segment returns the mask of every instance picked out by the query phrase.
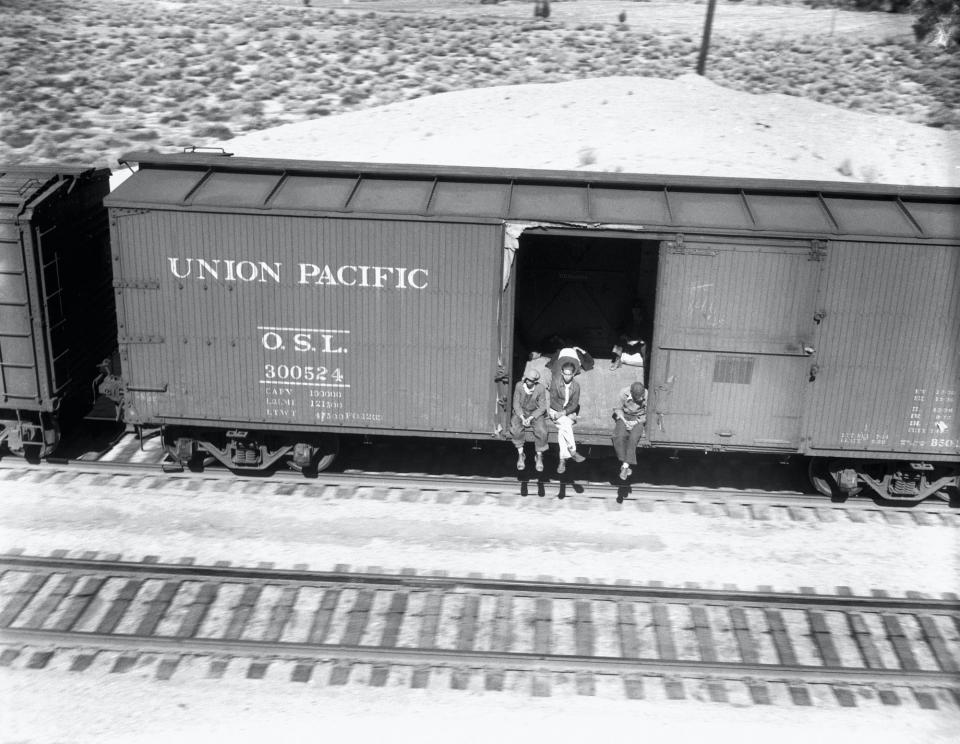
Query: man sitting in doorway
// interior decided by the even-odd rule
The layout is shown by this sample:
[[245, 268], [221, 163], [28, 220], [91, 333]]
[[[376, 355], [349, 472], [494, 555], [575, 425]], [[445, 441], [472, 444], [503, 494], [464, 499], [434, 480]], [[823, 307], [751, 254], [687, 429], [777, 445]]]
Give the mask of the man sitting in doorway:
[[645, 429], [647, 392], [642, 382], [634, 382], [628, 387], [622, 389], [619, 395], [618, 404], [613, 410], [613, 416], [616, 422], [612, 440], [617, 457], [622, 463], [619, 475], [621, 480], [626, 480], [632, 473], [631, 465], [636, 465], [636, 447]]
[[522, 471], [525, 467], [524, 442], [524, 431], [529, 428], [533, 431], [535, 443], [535, 469], [539, 472], [543, 471], [542, 453], [548, 449], [548, 434], [545, 416], [548, 404], [547, 392], [540, 380], [540, 373], [535, 369], [527, 369], [523, 379], [516, 384], [513, 400], [513, 412], [510, 428], [510, 436], [518, 452], [517, 469]]
[[580, 385], [574, 378], [581, 366], [575, 351], [563, 348], [558, 357], [561, 374], [553, 377], [550, 385], [548, 415], [558, 428], [559, 462], [557, 472], [564, 473], [566, 469], [566, 460], [571, 458], [576, 462], [583, 462], [586, 458], [577, 452], [573, 431], [579, 409]]
[[[612, 348], [613, 358], [611, 369], [616, 369], [623, 365], [639, 367], [643, 369], [646, 363], [646, 342], [642, 339], [645, 315], [642, 306], [636, 304], [631, 311], [632, 318], [621, 334], [617, 344]], [[644, 379], [642, 371], [639, 379]]]

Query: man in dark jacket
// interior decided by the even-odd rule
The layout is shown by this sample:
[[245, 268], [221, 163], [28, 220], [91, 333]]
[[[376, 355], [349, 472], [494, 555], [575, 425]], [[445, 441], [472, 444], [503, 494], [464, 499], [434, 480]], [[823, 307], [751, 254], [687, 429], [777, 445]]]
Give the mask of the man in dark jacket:
[[522, 471], [525, 467], [525, 456], [523, 450], [525, 439], [524, 435], [525, 429], [532, 429], [535, 441], [535, 469], [539, 472], [543, 471], [542, 453], [548, 449], [548, 433], [546, 423], [546, 414], [548, 403], [546, 388], [540, 381], [540, 373], [535, 369], [529, 369], [522, 380], [516, 384], [513, 399], [513, 413], [510, 426], [510, 436], [518, 452], [517, 469]]

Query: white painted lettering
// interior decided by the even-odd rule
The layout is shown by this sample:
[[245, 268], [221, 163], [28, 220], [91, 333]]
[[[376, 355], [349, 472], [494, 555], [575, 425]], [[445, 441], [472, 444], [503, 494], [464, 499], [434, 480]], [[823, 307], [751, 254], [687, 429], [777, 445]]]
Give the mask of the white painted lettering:
[[275, 350], [284, 348], [282, 337], [277, 332], [269, 331], [263, 335], [262, 340], [263, 347], [269, 350]]
[[315, 349], [311, 342], [310, 334], [304, 333], [296, 333], [294, 336], [294, 348], [298, 351], [313, 351]]
[[[427, 286], [427, 282], [426, 278], [429, 272], [425, 269], [418, 268], [408, 272], [407, 280], [410, 286], [416, 289], [424, 290]], [[424, 278], [422, 284], [417, 283], [414, 277], [415, 274], [422, 274]]]
[[378, 267], [374, 267], [374, 286], [377, 288], [381, 288], [384, 286], [383, 282], [390, 277], [390, 273], [394, 272], [393, 268]]
[[316, 276], [320, 274], [320, 267], [311, 263], [299, 263], [300, 277], [299, 284], [309, 284], [308, 279]]
[[368, 272], [370, 267], [360, 265], [362, 266], [355, 267], [361, 271], [361, 281], [359, 286], [364, 287], [370, 286], [368, 282]]
[[[356, 266], [345, 265], [339, 267], [337, 271], [337, 279], [340, 284], [346, 286], [356, 286]], [[350, 282], [343, 278], [343, 274], [345, 270], [353, 271], [354, 277]]]
[[271, 265], [263, 261], [259, 261], [260, 279], [261, 283], [267, 281], [265, 277], [269, 275], [275, 283], [280, 283], [280, 276], [281, 262], [275, 262]]
[[335, 287], [337, 283], [329, 266], [330, 265], [325, 265], [316, 283], [317, 285], [327, 284]]
[[181, 279], [186, 278], [190, 275], [191, 271], [192, 259], [186, 259], [186, 269], [185, 273], [180, 273], [178, 270], [180, 259], [173, 257], [168, 257], [171, 273], [176, 277]]
[[196, 260], [198, 267], [198, 279], [205, 279], [204, 271], [205, 269], [212, 279], [219, 279], [218, 275], [220, 259], [214, 259], [210, 261], [198, 258]]

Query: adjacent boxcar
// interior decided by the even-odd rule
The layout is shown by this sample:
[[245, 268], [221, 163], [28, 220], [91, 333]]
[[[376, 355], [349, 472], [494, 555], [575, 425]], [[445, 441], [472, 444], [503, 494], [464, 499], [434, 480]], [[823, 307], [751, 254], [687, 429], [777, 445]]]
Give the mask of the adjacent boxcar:
[[106, 210], [101, 202], [109, 190], [109, 170], [41, 166], [0, 166], [0, 397], [0, 439], [16, 454], [39, 457], [48, 455], [58, 443], [60, 422], [85, 412], [93, 403], [98, 366], [115, 348], [115, 324]]
[[[559, 336], [592, 352], [599, 364], [580, 376], [583, 393], [578, 435], [586, 443], [608, 443], [616, 393], [635, 379], [647, 382], [650, 393], [646, 446], [794, 453], [812, 456], [814, 484], [827, 493], [854, 493], [866, 486], [886, 496], [915, 500], [958, 484], [960, 360], [960, 190], [876, 185], [293, 161], [133, 153], [140, 170], [109, 197], [127, 420], [164, 426], [171, 453], [182, 461], [202, 451], [233, 467], [261, 468], [288, 454], [302, 467], [332, 453], [337, 432], [474, 437], [503, 431], [509, 419], [510, 388], [533, 351], [549, 352], [544, 339]], [[629, 322], [651, 345], [646, 367], [610, 368], [611, 349]]]

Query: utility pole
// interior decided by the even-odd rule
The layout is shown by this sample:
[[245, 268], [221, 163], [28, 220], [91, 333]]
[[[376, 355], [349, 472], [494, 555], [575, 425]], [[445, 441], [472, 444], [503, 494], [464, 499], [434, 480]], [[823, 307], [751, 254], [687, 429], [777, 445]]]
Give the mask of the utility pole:
[[716, 0], [709, 0], [702, 41], [697, 64], [697, 74], [702, 76], [705, 74], [706, 62], [710, 39], [711, 30], [716, 3]]

